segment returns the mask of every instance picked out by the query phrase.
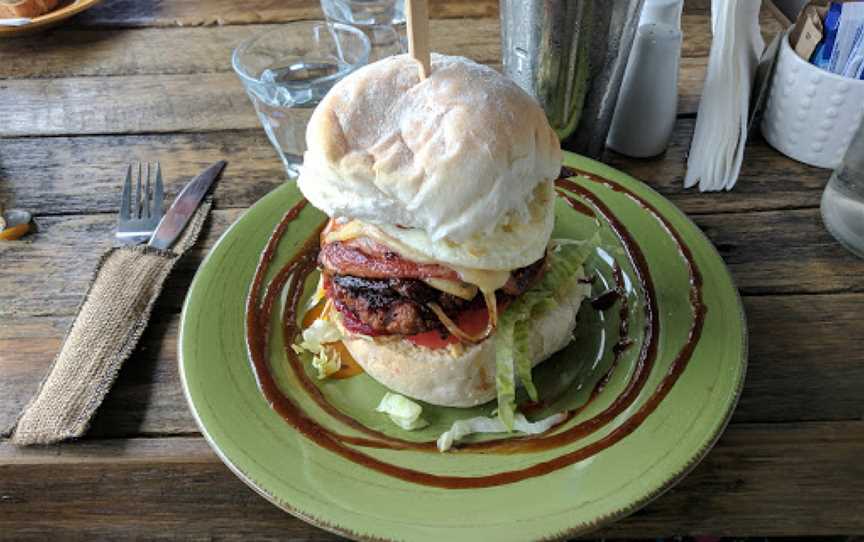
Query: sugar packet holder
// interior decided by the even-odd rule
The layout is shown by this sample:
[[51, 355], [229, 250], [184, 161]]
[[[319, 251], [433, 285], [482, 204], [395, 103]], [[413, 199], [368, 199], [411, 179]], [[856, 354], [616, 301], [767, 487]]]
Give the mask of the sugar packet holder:
[[796, 25], [782, 37], [775, 70], [761, 124], [762, 132], [767, 142], [779, 151], [796, 160], [818, 167], [834, 169], [839, 165], [864, 114], [864, 81], [853, 79], [824, 70], [803, 59], [793, 48], [789, 38], [802, 30]]

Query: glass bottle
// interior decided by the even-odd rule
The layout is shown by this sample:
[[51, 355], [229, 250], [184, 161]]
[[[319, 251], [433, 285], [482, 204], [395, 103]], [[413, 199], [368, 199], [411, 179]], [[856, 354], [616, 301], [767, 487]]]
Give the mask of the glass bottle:
[[862, 120], [848, 147], [841, 165], [833, 172], [823, 194], [821, 205], [821, 212], [824, 224], [830, 233], [844, 246], [859, 257], [864, 258], [864, 120]]

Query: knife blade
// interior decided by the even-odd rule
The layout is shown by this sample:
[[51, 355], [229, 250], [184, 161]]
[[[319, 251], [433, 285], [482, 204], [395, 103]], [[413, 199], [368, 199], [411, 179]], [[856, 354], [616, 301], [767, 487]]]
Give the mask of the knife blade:
[[188, 222], [195, 212], [206, 194], [227, 163], [226, 161], [218, 161], [209, 167], [186, 185], [178, 195], [158, 225], [147, 245], [161, 249], [168, 249], [183, 231]]

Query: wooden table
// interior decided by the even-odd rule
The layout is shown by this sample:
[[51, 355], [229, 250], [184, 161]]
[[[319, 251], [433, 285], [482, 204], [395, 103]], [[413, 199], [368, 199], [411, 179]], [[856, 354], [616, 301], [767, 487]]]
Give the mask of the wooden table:
[[[284, 174], [229, 63], [232, 46], [276, 23], [321, 16], [315, 0], [113, 0], [46, 34], [0, 43], [0, 202], [34, 212], [40, 231], [25, 241], [0, 244], [0, 428], [10, 425], [43, 376], [74, 313], [99, 255], [112, 241], [122, 171], [131, 160], [161, 160], [172, 197], [181, 184], [213, 160], [228, 159], [229, 167], [216, 190], [216, 209], [200, 243], [171, 276], [143, 339], [83, 441], [44, 448], [18, 449], [0, 439], [0, 537], [138, 538], [143, 536], [331, 539], [335, 537], [277, 510], [234, 477], [202, 440], [183, 400], [176, 364], [178, 312], [197, 265], [226, 227], [259, 198], [284, 181]], [[828, 173], [785, 158], [756, 137], [749, 145], [735, 192], [704, 195], [681, 186], [710, 40], [707, 0], [688, 2], [683, 22], [686, 35], [681, 73], [680, 114], [671, 148], [657, 160], [634, 160], [610, 154], [606, 161], [657, 188], [694, 219], [722, 253], [742, 293], [750, 327], [750, 367], [744, 392], [732, 422], [715, 449], [680, 485], [631, 517], [602, 531], [608, 537], [685, 534], [758, 535], [851, 534], [864, 532], [864, 317], [864, 263], [845, 252], [823, 228], [817, 206]], [[433, 49], [493, 64], [499, 63], [499, 25], [495, 0], [432, 1]], [[762, 18], [766, 36], [779, 32], [781, 25], [765, 11]]]

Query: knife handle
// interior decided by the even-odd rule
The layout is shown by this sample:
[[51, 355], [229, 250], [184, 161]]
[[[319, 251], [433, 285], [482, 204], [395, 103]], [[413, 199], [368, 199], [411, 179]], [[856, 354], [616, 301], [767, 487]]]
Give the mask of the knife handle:
[[139, 245], [111, 248], [101, 258], [92, 282], [76, 317], [66, 334], [60, 351], [35, 396], [24, 409], [12, 431], [11, 439], [16, 445], [48, 444], [82, 436], [99, 406], [115, 381], [123, 362], [130, 356], [147, 325], [154, 304], [171, 270], [181, 255], [194, 243], [211, 206], [208, 200], [201, 206], [181, 239], [171, 251]]

